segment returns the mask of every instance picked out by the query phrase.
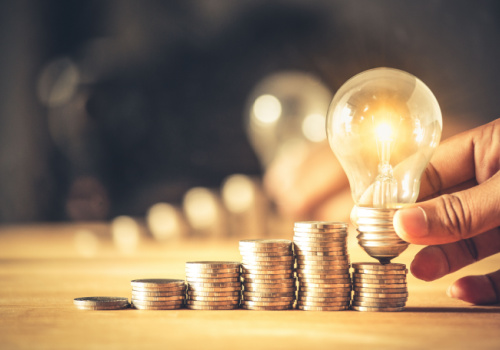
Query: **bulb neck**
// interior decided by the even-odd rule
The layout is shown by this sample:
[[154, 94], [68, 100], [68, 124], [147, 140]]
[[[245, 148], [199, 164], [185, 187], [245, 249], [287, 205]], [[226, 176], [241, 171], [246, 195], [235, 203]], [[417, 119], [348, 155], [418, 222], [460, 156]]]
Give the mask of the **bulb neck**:
[[393, 225], [393, 217], [397, 209], [363, 207], [355, 206], [351, 214], [351, 221], [356, 227], [359, 234], [357, 237], [359, 245], [372, 257], [378, 259], [383, 264], [387, 264], [394, 258], [398, 256], [408, 247], [409, 243], [402, 240], [395, 232]]

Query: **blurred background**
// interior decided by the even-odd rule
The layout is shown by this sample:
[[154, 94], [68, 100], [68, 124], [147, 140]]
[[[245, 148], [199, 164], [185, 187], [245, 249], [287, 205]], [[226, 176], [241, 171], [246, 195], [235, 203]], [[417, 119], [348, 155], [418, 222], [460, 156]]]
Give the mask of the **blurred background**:
[[[106, 0], [64, 1], [0, 1], [0, 222], [4, 223], [113, 220], [113, 227], [122, 231], [134, 226], [133, 219], [145, 224], [157, 239], [185, 234], [266, 236], [268, 221], [284, 216], [288, 219], [329, 218], [325, 213], [313, 216], [308, 208], [288, 210], [279, 193], [262, 186], [262, 177], [275, 168], [278, 158], [289, 176], [306, 163], [311, 148], [316, 156], [325, 152], [324, 163], [333, 154], [324, 148], [324, 115], [334, 93], [349, 77], [372, 67], [387, 66], [402, 69], [422, 79], [436, 95], [444, 115], [445, 136], [497, 118], [500, 87], [500, 1], [451, 1], [358, 0], [216, 1], [177, 0], [163, 1]], [[353, 204], [348, 202], [343, 207], [348, 214]], [[282, 157], [291, 153], [294, 164]], [[332, 216], [334, 220], [344, 219], [341, 214]], [[344, 178], [338, 187], [348, 186]]]

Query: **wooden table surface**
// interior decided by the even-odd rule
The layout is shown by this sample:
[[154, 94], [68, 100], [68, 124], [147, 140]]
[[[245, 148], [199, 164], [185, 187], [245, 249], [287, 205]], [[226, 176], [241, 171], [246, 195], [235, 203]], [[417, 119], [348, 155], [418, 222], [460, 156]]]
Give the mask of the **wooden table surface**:
[[[196, 311], [192, 310], [152, 311], [130, 309], [115, 311], [84, 311], [76, 309], [73, 304], [74, 297], [102, 295], [131, 297], [130, 280], [138, 278], [184, 278], [184, 262], [195, 260], [240, 260], [237, 238], [217, 241], [179, 241], [160, 244], [144, 237], [133, 252], [120, 252], [110, 239], [109, 228], [106, 224], [71, 224], [6, 226], [0, 228], [0, 349], [140, 349], [153, 348], [176, 349], [317, 349], [359, 348], [378, 349], [500, 349], [500, 306], [483, 307], [473, 306], [447, 297], [445, 291], [452, 281], [464, 275], [486, 273], [500, 267], [500, 255], [495, 256], [434, 282], [426, 283], [408, 275], [409, 296], [406, 311], [391, 313], [371, 313], [351, 311], [333, 312], [275, 311]], [[354, 235], [348, 240], [351, 262], [371, 260], [357, 245]], [[395, 261], [409, 264], [419, 247], [412, 246]]]

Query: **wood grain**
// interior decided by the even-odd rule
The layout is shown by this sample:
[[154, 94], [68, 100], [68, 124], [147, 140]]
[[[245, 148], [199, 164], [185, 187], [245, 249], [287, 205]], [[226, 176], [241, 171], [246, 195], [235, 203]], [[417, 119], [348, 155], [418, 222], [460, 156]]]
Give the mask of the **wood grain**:
[[[409, 275], [408, 280], [410, 295], [406, 310], [398, 313], [326, 312], [281, 311], [197, 311], [191, 310], [157, 311], [124, 310], [116, 311], [78, 311], [71, 302], [75, 297], [100, 295], [131, 296], [130, 280], [136, 278], [159, 277], [184, 278], [184, 261], [201, 260], [239, 260], [237, 239], [213, 241], [181, 241], [159, 244], [144, 236], [135, 252], [127, 255], [119, 252], [112, 242], [107, 224], [74, 225], [54, 225], [8, 226], [0, 228], [0, 349], [142, 349], [155, 348], [178, 349], [343, 349], [444, 349], [500, 349], [500, 306], [476, 307], [447, 297], [445, 292], [451, 281], [468, 274], [479, 274], [493, 271], [500, 266], [500, 256], [494, 256], [432, 283], [422, 282]], [[90, 251], [83, 250], [74, 243], [84, 229], [96, 238]], [[369, 257], [359, 248], [351, 234], [349, 249], [352, 261], [370, 261]], [[413, 246], [396, 261], [409, 264], [419, 247]]]

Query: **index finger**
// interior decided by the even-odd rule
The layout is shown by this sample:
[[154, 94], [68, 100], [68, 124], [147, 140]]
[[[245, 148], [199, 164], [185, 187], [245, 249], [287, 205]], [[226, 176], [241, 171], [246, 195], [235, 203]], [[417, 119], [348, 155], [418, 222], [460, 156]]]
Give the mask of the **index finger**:
[[[494, 174], [497, 170], [490, 168], [495, 165], [490, 160], [491, 150], [498, 150], [499, 142], [500, 118], [492, 122], [456, 135], [445, 141], [437, 148], [435, 153], [421, 178], [421, 183], [419, 199], [425, 198], [434, 194], [443, 192], [447, 189], [458, 186], [476, 178], [479, 184]], [[477, 171], [482, 172], [479, 177]], [[498, 159], [498, 153], [495, 158]]]

